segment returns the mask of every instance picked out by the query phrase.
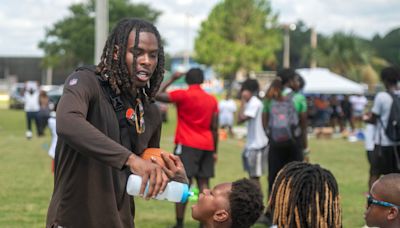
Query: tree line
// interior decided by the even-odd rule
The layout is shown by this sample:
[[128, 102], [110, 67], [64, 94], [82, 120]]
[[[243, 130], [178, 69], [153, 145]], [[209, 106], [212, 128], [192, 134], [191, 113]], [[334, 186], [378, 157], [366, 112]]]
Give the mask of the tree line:
[[[273, 11], [269, 0], [225, 0], [216, 4], [206, 19], [202, 23], [195, 40], [195, 59], [200, 63], [211, 66], [223, 78], [233, 78], [237, 71], [247, 72], [252, 71], [275, 70], [282, 68], [283, 42], [283, 36], [284, 30], [278, 21], [279, 15]], [[291, 67], [298, 68], [309, 67], [311, 59], [315, 59], [319, 67], [325, 67], [358, 82], [364, 82], [372, 86], [378, 82], [378, 71], [388, 65], [398, 65], [400, 61], [400, 28], [396, 28], [382, 37], [378, 35], [369, 40], [359, 37], [352, 33], [336, 32], [330, 35], [317, 34], [318, 46], [314, 49], [310, 47], [311, 28], [302, 21], [298, 21], [296, 30], [290, 32], [290, 57]], [[94, 0], [83, 3], [72, 4], [69, 8], [70, 15], [58, 21], [46, 30], [44, 39], [38, 44], [45, 54], [43, 61], [44, 66], [56, 67], [61, 64], [71, 66], [71, 69], [78, 65], [94, 63], [94, 50], [95, 4]], [[135, 16], [156, 23], [162, 12], [156, 10], [145, 4], [132, 3], [128, 0], [109, 0], [109, 25], [110, 29], [122, 18]]]

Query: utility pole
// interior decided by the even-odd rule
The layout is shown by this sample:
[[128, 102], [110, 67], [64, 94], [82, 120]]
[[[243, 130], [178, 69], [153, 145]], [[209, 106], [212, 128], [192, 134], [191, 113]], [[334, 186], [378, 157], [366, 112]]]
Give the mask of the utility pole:
[[95, 55], [94, 64], [97, 64], [100, 60], [105, 42], [106, 42], [108, 34], [108, 22], [109, 18], [108, 13], [108, 0], [96, 0], [95, 5], [96, 3], [95, 10], [96, 10], [95, 15]]
[[190, 40], [189, 36], [190, 26], [189, 22], [190, 18], [190, 14], [189, 13], [185, 13], [185, 47], [183, 63], [184, 66], [187, 70], [189, 67], [190, 51], [189, 38]]
[[285, 68], [289, 68], [290, 66], [290, 30], [294, 30], [296, 29], [296, 25], [294, 24], [285, 24], [283, 25], [284, 33], [284, 42], [283, 59], [283, 67]]
[[314, 28], [315, 27], [311, 27], [311, 35], [310, 39], [311, 51], [311, 57], [310, 68], [316, 68], [317, 66], [317, 64], [315, 56], [317, 45], [317, 34]]

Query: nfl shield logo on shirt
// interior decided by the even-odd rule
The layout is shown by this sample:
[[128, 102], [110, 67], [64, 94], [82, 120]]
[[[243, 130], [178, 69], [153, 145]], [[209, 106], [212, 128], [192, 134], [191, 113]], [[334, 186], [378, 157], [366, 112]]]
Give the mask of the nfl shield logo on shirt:
[[72, 86], [77, 84], [78, 80], [77, 78], [74, 78], [69, 81], [69, 85]]

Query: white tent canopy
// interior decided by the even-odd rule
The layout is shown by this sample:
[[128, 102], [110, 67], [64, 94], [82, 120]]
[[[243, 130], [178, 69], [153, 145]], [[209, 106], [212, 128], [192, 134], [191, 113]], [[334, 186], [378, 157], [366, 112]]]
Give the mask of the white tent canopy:
[[359, 84], [344, 77], [334, 73], [325, 68], [306, 68], [302, 69], [295, 70], [305, 79], [305, 86], [303, 92], [306, 94], [363, 94], [364, 90], [363, 86]]

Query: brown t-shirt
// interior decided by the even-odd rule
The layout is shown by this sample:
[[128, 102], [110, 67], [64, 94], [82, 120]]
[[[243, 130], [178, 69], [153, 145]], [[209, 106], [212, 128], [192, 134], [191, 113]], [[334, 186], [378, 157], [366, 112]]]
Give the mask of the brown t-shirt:
[[[127, 178], [130, 173], [128, 168], [124, 166], [127, 159], [132, 152], [121, 145], [120, 132], [117, 116], [107, 96], [103, 91], [98, 80], [93, 72], [85, 70], [75, 72], [67, 78], [63, 94], [58, 105], [57, 114], [57, 127], [58, 141], [56, 149], [54, 189], [47, 216], [47, 227], [108, 227], [134, 227], [134, 206], [133, 199], [125, 191]], [[140, 154], [147, 147], [159, 147], [161, 128], [161, 116], [158, 109], [154, 103], [144, 103], [146, 129], [144, 133], [139, 135], [131, 135], [136, 138], [136, 143], [133, 147], [133, 153]]]

